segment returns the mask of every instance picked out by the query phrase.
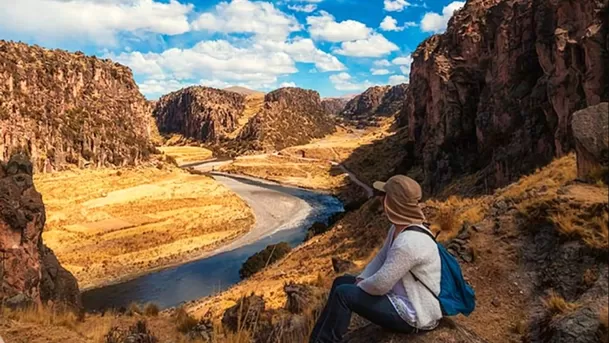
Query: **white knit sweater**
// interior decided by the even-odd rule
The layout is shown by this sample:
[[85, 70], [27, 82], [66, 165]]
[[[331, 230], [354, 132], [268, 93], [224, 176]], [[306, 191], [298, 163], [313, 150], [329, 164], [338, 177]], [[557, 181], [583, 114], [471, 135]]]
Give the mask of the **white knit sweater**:
[[405, 231], [399, 234], [391, 245], [391, 240], [396, 228], [392, 226], [382, 248], [359, 276], [363, 280], [357, 285], [369, 294], [379, 296], [387, 294], [397, 282], [401, 281], [416, 312], [416, 322], [414, 326], [420, 329], [434, 328], [442, 317], [441, 309], [438, 301], [422, 283], [416, 281], [410, 273], [410, 270], [437, 295], [440, 291], [441, 273], [441, 261], [436, 243], [427, 235], [412, 231]]

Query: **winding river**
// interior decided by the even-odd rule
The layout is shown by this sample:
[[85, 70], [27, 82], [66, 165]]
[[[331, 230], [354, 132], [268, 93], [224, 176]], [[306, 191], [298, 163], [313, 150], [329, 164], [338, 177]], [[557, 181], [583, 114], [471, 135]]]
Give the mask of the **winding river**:
[[86, 291], [82, 294], [83, 304], [88, 311], [124, 307], [133, 302], [140, 303], [153, 302], [163, 309], [213, 294], [223, 290], [240, 281], [238, 271], [245, 259], [269, 245], [285, 241], [294, 247], [303, 241], [307, 228], [317, 221], [327, 221], [333, 214], [344, 211], [341, 201], [330, 195], [298, 188], [286, 186], [250, 177], [213, 173], [214, 178], [237, 193], [253, 210], [256, 220], [254, 227], [246, 234], [229, 244], [207, 254], [199, 260], [148, 274], [126, 282]]

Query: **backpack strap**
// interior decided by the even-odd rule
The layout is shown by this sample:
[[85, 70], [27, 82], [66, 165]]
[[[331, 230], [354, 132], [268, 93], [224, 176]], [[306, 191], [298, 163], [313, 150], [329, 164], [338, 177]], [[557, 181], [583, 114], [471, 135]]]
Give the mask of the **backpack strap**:
[[[435, 236], [429, 231], [420, 227], [421, 226], [415, 225], [411, 225], [407, 227], [402, 231], [413, 231], [421, 233], [426, 235], [429, 237], [437, 244], [436, 239], [437, 235]], [[410, 273], [413, 277], [415, 281], [420, 283], [433, 295], [436, 300], [440, 301], [439, 297], [430, 288], [411, 271], [409, 271]]]

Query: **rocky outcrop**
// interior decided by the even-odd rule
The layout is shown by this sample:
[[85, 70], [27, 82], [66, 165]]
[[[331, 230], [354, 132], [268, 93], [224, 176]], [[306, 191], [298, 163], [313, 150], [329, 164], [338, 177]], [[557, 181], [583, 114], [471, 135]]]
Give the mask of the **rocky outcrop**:
[[391, 87], [389, 86], [375, 86], [369, 88], [364, 92], [349, 101], [341, 113], [342, 116], [348, 119], [361, 119], [370, 117], [375, 115], [376, 111], [379, 107], [385, 95]]
[[388, 89], [383, 96], [379, 105], [374, 114], [376, 116], [391, 116], [396, 114], [400, 112], [403, 106], [404, 100], [408, 88], [408, 84], [399, 84]]
[[0, 276], [0, 303], [14, 307], [41, 304], [65, 305], [72, 309], [81, 310], [80, 295], [76, 279], [59, 264], [52, 251], [43, 244], [42, 233], [46, 218], [41, 194], [36, 191], [32, 180], [33, 167], [29, 160], [23, 155], [15, 155], [5, 164], [0, 164]]
[[588, 178], [591, 174], [601, 172], [609, 167], [609, 103], [603, 103], [575, 112], [573, 116], [572, 125], [576, 148], [578, 173], [578, 178], [583, 179]]
[[490, 189], [504, 185], [522, 174], [547, 163], [556, 156], [560, 156], [575, 148], [570, 122], [572, 114], [577, 110], [609, 100], [609, 82], [607, 1], [590, 0], [570, 1], [535, 0], [470, 0], [451, 20], [445, 33], [428, 38], [414, 51], [409, 86], [403, 110], [399, 116], [399, 125], [408, 127], [410, 140], [414, 146], [414, 154], [408, 157], [408, 164], [422, 166], [425, 177], [423, 185], [427, 191], [437, 192], [458, 176], [481, 171], [477, 187]]
[[237, 128], [237, 121], [245, 109], [245, 97], [235, 92], [216, 89], [207, 87], [193, 86], [165, 95], [158, 101], [154, 110], [154, 116], [162, 133], [177, 133], [189, 138], [196, 139], [205, 142], [217, 142], [224, 136]]
[[321, 104], [326, 113], [336, 115], [342, 112], [349, 100], [344, 98], [326, 98], [322, 100]]
[[32, 159], [35, 170], [50, 171], [61, 168], [69, 164], [83, 166], [87, 164], [98, 166], [134, 164], [146, 159], [154, 149], [150, 140], [155, 131], [150, 105], [138, 90], [130, 69], [111, 61], [86, 56], [79, 52], [73, 53], [57, 50], [49, 50], [34, 46], [0, 40], [0, 160], [5, 160], [16, 151], [25, 151]]
[[320, 138], [335, 131], [334, 123], [322, 107], [319, 93], [315, 91], [289, 87], [279, 89], [269, 93], [265, 97], [264, 107], [253, 117], [249, 121], [238, 136], [236, 141], [246, 142], [251, 150], [271, 151], [308, 143], [311, 139]]

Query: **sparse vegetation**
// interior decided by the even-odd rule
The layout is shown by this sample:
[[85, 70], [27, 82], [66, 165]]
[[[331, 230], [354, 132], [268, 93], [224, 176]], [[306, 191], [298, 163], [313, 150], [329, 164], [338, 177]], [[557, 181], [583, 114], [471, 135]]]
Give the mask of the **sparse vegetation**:
[[282, 242], [277, 244], [267, 246], [265, 249], [255, 254], [248, 258], [239, 271], [239, 274], [242, 279], [249, 277], [271, 264], [272, 264], [286, 255], [292, 250], [289, 244], [285, 242]]
[[144, 308], [143, 313], [144, 311], [144, 315], [149, 316], [156, 316], [159, 314], [160, 310], [158, 306], [154, 303], [148, 303]]
[[578, 309], [580, 305], [573, 303], [568, 302], [561, 296], [555, 292], [551, 291], [546, 298], [542, 300], [542, 302], [548, 314], [553, 318], [554, 318], [568, 314]]
[[187, 333], [191, 331], [197, 326], [198, 320], [188, 313], [183, 307], [179, 307], [176, 311], [174, 318], [175, 325], [177, 330], [182, 333]]
[[139, 315], [141, 315], [143, 312], [139, 305], [136, 303], [133, 302], [128, 305], [126, 314], [130, 316]]

